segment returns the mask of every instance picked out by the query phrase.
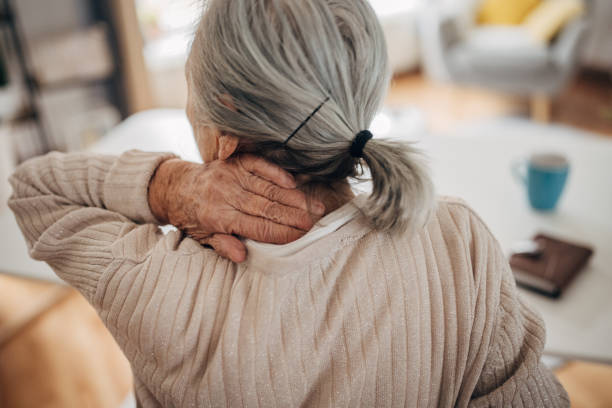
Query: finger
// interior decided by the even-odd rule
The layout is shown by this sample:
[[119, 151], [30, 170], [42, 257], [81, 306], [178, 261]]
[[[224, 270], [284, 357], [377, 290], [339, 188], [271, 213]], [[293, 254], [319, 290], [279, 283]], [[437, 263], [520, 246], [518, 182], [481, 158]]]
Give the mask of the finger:
[[236, 263], [243, 263], [246, 259], [246, 248], [242, 242], [237, 238], [231, 235], [219, 234], [214, 234], [214, 235], [203, 240], [201, 243], [210, 245], [215, 251], [219, 255]]
[[283, 169], [278, 166], [273, 164], [262, 158], [251, 155], [241, 155], [239, 160], [243, 167], [249, 172], [265, 179], [284, 188], [292, 189], [296, 187], [296, 184], [293, 176]]
[[244, 196], [240, 198], [236, 209], [242, 212], [257, 217], [265, 218], [279, 224], [297, 228], [306, 231], [311, 229], [314, 224], [313, 217], [307, 211], [283, 205], [258, 195], [247, 192], [244, 192]]
[[269, 220], [245, 214], [240, 214], [232, 224], [232, 233], [237, 235], [257, 241], [274, 244], [286, 244], [295, 241], [303, 236], [305, 232], [295, 228], [279, 224]]
[[306, 196], [302, 191], [295, 189], [288, 189], [282, 188], [260, 177], [253, 175], [247, 179], [245, 189], [251, 192], [284, 205], [300, 209], [307, 211], [311, 210], [316, 215], [322, 215], [325, 211], [325, 206], [317, 200], [311, 200], [311, 208], [309, 209]]

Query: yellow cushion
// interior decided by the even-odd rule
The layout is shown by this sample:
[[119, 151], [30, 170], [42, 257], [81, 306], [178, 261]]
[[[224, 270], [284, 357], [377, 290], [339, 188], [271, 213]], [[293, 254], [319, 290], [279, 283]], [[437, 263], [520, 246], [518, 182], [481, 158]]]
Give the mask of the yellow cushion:
[[581, 14], [584, 10], [584, 5], [581, 0], [545, 0], [527, 16], [523, 24], [533, 39], [540, 43], [549, 43], [554, 37], [567, 23]]
[[540, 4], [541, 0], [484, 0], [480, 8], [478, 16], [478, 22], [482, 24], [505, 25], [517, 25], [521, 24], [526, 16], [535, 8]]

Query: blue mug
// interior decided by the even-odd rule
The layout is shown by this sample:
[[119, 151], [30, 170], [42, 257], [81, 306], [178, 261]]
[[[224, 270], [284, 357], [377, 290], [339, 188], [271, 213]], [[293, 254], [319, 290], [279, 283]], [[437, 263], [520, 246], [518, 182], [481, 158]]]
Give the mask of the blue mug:
[[544, 153], [546, 154], [535, 154], [526, 162], [515, 164], [513, 169], [516, 177], [524, 184], [527, 189], [530, 205], [535, 209], [541, 211], [551, 211], [555, 209], [558, 203], [566, 184], [570, 168], [569, 161], [563, 155]]

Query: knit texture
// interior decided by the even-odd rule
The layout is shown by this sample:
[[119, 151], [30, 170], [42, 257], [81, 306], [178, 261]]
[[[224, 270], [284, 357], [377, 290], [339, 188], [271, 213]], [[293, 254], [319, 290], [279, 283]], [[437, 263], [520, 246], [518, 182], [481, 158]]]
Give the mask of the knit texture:
[[47, 262], [61, 278], [78, 289], [94, 306], [132, 364], [138, 401], [143, 407], [272, 407], [456, 407], [569, 407], [567, 395], [548, 369], [539, 362], [545, 339], [542, 319], [520, 300], [507, 262], [495, 239], [475, 213], [459, 200], [441, 199], [430, 223], [417, 234], [393, 236], [373, 231], [361, 216], [294, 255], [266, 262], [233, 264], [176, 231], [162, 234], [147, 204], [147, 184], [158, 165], [170, 155], [131, 151], [120, 157], [54, 153], [22, 163], [10, 180], [15, 191], [9, 203], [27, 240], [32, 258]]

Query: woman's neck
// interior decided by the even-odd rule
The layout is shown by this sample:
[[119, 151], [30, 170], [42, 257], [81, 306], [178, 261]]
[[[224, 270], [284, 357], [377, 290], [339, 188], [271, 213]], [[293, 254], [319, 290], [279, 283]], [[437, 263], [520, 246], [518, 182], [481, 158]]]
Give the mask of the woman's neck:
[[325, 206], [326, 210], [324, 216], [336, 210], [352, 200], [355, 196], [347, 180], [340, 181], [331, 183], [322, 183], [308, 182], [299, 186], [298, 188], [305, 193], [309, 200], [312, 199], [316, 199], [322, 202]]

